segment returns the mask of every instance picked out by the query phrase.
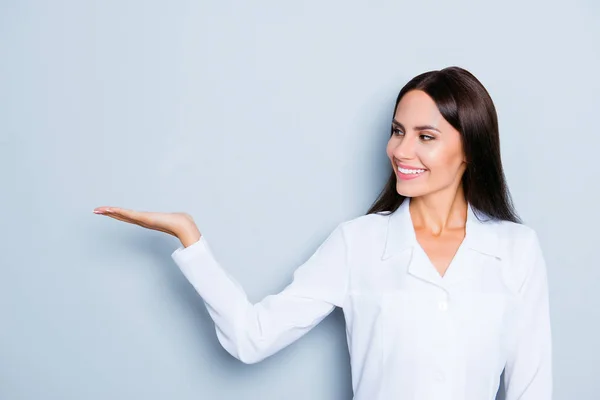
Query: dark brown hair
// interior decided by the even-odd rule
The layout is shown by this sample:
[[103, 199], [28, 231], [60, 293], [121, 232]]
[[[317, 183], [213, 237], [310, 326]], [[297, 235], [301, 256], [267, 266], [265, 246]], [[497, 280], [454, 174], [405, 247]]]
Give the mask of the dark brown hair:
[[[498, 122], [495, 107], [488, 92], [475, 76], [463, 68], [454, 66], [423, 73], [410, 80], [400, 91], [394, 109], [394, 116], [401, 98], [411, 90], [422, 90], [433, 99], [442, 115], [454, 128], [460, 132], [463, 149], [466, 156], [467, 164], [462, 180], [462, 185], [466, 200], [478, 214], [482, 214], [489, 219], [505, 220], [520, 223], [520, 219], [515, 211], [505, 178], [501, 161]], [[406, 198], [396, 192], [396, 173], [392, 169], [390, 177], [376, 200], [366, 214], [386, 212], [393, 213]]]

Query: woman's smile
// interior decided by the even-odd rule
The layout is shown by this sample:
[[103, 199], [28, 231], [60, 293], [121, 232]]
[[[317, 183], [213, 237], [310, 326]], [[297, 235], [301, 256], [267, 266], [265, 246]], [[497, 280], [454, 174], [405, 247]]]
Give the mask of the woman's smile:
[[427, 170], [422, 168], [417, 168], [411, 167], [401, 164], [397, 164], [396, 169], [398, 178], [404, 180], [409, 180], [417, 178], [423, 175]]

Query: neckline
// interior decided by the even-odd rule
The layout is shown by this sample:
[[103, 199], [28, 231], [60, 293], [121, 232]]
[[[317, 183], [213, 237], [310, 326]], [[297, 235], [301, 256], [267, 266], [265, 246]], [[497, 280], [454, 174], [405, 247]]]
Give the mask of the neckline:
[[404, 211], [407, 215], [408, 228], [410, 232], [414, 247], [415, 246], [429, 269], [434, 272], [436, 279], [442, 282], [449, 280], [453, 273], [452, 271], [456, 270], [455, 264], [457, 264], [462, 255], [464, 248], [468, 246], [468, 242], [472, 210], [470, 205], [467, 201], [467, 216], [465, 222], [465, 232], [463, 237], [451, 258], [442, 275], [437, 268], [421, 244], [418, 239], [410, 210], [410, 199], [412, 198], [406, 197], [402, 205], [406, 203]]

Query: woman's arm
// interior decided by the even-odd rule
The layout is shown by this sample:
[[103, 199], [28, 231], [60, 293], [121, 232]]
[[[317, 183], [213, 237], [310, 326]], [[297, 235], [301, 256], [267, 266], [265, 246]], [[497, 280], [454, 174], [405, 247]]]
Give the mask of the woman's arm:
[[186, 277], [202, 297], [215, 324], [219, 341], [228, 352], [245, 363], [255, 363], [269, 356], [301, 337], [329, 314], [337, 306], [342, 306], [346, 291], [348, 271], [347, 266], [347, 248], [343, 230], [345, 223], [339, 224], [310, 258], [295, 271], [293, 282], [278, 294], [269, 296], [254, 305], [249, 302], [243, 289], [216, 261], [207, 242], [198, 229], [190, 214], [179, 212], [172, 213], [139, 211], [116, 207], [103, 207], [94, 208], [94, 213], [150, 229], [165, 232], [180, 239], [182, 246], [173, 252], [172, 257]]
[[256, 304], [249, 303], [244, 290], [238, 282], [224, 270], [215, 258], [204, 235], [192, 245], [180, 247], [171, 255], [175, 262], [203, 300], [211, 317], [214, 321], [219, 342], [232, 355], [247, 364], [258, 362], [287, 346], [304, 335], [328, 315], [337, 306], [342, 306], [346, 291], [347, 279], [347, 250], [342, 225], [339, 224], [308, 260], [296, 269], [291, 283], [278, 294], [268, 296]]
[[527, 271], [519, 295], [519, 306], [517, 324], [516, 339], [511, 349], [505, 369], [505, 376], [506, 400], [550, 400], [552, 396], [553, 385], [552, 378], [552, 345], [547, 274], [546, 266], [536, 233], [532, 231], [524, 248], [524, 264]]

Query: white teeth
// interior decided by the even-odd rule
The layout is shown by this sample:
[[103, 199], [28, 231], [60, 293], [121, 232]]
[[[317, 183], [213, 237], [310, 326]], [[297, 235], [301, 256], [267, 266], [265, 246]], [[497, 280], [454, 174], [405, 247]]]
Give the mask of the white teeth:
[[425, 171], [424, 169], [406, 169], [399, 167], [398, 168], [398, 169], [401, 173], [406, 174], [417, 174], [421, 173]]

